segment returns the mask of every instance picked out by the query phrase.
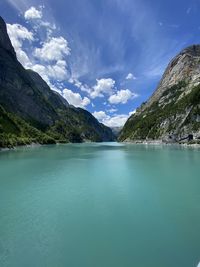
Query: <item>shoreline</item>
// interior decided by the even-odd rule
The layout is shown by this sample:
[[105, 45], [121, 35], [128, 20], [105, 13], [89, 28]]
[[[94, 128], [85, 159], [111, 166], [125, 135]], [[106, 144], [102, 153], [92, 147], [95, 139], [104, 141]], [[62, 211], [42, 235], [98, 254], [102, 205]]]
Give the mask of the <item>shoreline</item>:
[[43, 144], [35, 143], [31, 143], [33, 144], [21, 145], [20, 145], [12, 147], [0, 147], [0, 152], [8, 151], [15, 150], [18, 148], [23, 148], [23, 147], [25, 148], [38, 147], [46, 145], [49, 145], [47, 144]]
[[131, 144], [136, 144], [141, 145], [139, 144], [146, 145], [159, 145], [174, 146], [172, 145], [183, 147], [187, 147], [200, 148], [200, 143], [182, 143], [174, 142], [172, 143], [168, 142], [164, 142], [161, 140], [134, 140], [136, 141], [126, 140], [128, 141], [124, 141], [120, 143]]
[[[143, 145], [153, 145], [160, 146], [158, 145], [171, 146], [178, 146], [188, 148], [200, 148], [200, 144], [196, 143], [189, 144], [187, 143], [172, 143], [164, 142], [160, 140], [148, 140], [142, 141], [143, 140], [138, 140], [132, 141], [128, 140], [123, 142], [113, 141], [120, 144], [124, 144]], [[53, 145], [52, 144], [48, 144], [32, 143], [33, 144], [22, 145], [11, 147], [0, 147], [0, 152], [4, 152], [8, 151], [15, 150], [18, 148], [32, 148], [39, 147]], [[82, 144], [80, 143], [55, 143], [57, 144], [53, 144], [54, 145], [67, 144]], [[91, 142], [86, 141], [82, 143], [97, 143], [89, 141]], [[97, 142], [100, 143], [102, 142]]]

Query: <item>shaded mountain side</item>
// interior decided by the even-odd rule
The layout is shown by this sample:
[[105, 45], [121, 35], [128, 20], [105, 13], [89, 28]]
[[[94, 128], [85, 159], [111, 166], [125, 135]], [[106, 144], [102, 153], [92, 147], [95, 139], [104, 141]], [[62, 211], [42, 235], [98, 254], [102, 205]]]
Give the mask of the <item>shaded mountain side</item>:
[[[109, 137], [107, 129], [102, 123], [100, 131], [94, 129], [95, 125], [99, 130], [99, 124], [89, 112], [83, 111], [87, 113], [83, 114], [82, 110], [69, 108], [66, 118], [70, 115], [69, 125], [67, 126], [67, 121], [59, 120], [51, 127], [45, 132], [39, 130], [18, 116], [12, 113], [6, 112], [4, 108], [0, 105], [0, 147], [13, 147], [19, 145], [27, 145], [32, 143], [47, 144], [54, 144], [57, 142], [63, 143], [68, 142], [79, 142], [88, 141], [101, 142], [103, 137], [103, 141], [109, 141], [113, 139], [112, 131]], [[83, 120], [80, 125], [79, 120]], [[91, 126], [87, 125], [91, 124]]]
[[98, 121], [92, 114], [85, 110], [78, 108], [68, 107], [59, 115], [63, 118], [57, 121], [56, 121], [54, 125], [48, 129], [47, 133], [52, 136], [57, 140], [65, 140], [66, 138], [70, 142], [75, 142], [90, 141], [94, 142], [109, 141], [113, 141], [115, 138], [113, 134], [111, 129], [100, 123]]
[[[9, 131], [4, 129], [7, 120], [4, 114], [9, 114], [9, 117], [14, 119], [15, 124], [20, 120], [24, 123], [44, 134], [55, 141], [70, 142], [95, 141], [110, 141], [114, 140], [114, 136], [110, 128], [107, 127], [98, 122], [90, 113], [80, 108], [76, 108], [68, 104], [68, 102], [60, 95], [56, 92], [51, 90], [45, 81], [41, 77], [39, 74], [31, 70], [25, 70], [24, 68], [18, 61], [7, 32], [6, 25], [2, 18], [0, 16], [0, 94], [1, 116], [0, 128], [1, 128], [1, 134], [8, 135]], [[17, 131], [10, 133], [16, 137], [21, 138], [21, 133], [23, 132], [23, 136], [29, 136], [24, 130], [21, 132]]]
[[194, 45], [185, 49], [172, 60], [168, 66], [156, 90], [149, 100], [138, 109], [135, 114], [130, 117], [123, 128], [119, 137], [119, 141], [156, 140], [161, 140], [165, 142], [184, 142], [193, 139], [199, 140], [200, 136], [200, 45]]
[[69, 107], [69, 104], [66, 99], [63, 98], [60, 94], [55, 91], [51, 90], [47, 84], [36, 71], [35, 73], [34, 71], [29, 69], [27, 72], [37, 87], [37, 88], [43, 96], [47, 102], [53, 106], [56, 110], [61, 110], [65, 108], [65, 107]]
[[19, 117], [11, 113], [6, 112], [4, 108], [0, 106], [0, 147], [12, 147], [20, 145], [25, 145], [33, 143], [48, 144], [54, 144], [55, 142], [54, 138], [51, 137], [39, 130], [33, 127], [25, 121]]

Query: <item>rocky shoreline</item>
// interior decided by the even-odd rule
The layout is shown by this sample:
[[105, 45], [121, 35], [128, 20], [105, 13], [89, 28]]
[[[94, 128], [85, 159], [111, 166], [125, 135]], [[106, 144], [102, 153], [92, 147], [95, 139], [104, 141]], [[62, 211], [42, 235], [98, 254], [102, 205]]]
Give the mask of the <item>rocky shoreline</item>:
[[123, 141], [123, 143], [130, 144], [135, 144], [152, 145], [167, 145], [171, 146], [173, 145], [187, 147], [193, 147], [200, 148], [200, 141], [194, 142], [195, 141], [191, 142], [187, 142], [183, 143], [179, 142], [167, 142], [160, 140], [133, 140], [135, 141], [131, 140], [127, 140]]

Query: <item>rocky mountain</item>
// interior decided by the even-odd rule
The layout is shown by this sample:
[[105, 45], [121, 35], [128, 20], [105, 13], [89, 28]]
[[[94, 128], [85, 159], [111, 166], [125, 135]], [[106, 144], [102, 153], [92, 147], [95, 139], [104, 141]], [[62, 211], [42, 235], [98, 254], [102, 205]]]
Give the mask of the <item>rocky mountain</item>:
[[90, 113], [80, 108], [76, 108], [72, 106], [60, 95], [56, 92], [50, 89], [46, 82], [36, 73], [31, 70], [27, 70], [21, 65], [17, 59], [16, 54], [9, 38], [4, 20], [0, 16], [0, 146], [16, 145], [16, 144], [36, 142], [42, 143], [65, 142], [100, 141], [112, 141], [114, 137], [111, 129], [98, 122]]
[[182, 142], [194, 139], [200, 139], [200, 45], [193, 45], [180, 52], [169, 64], [156, 90], [147, 102], [142, 104], [140, 108], [137, 109], [136, 113], [129, 118], [122, 131], [119, 138], [120, 141], [155, 140], [161, 140], [165, 142]]

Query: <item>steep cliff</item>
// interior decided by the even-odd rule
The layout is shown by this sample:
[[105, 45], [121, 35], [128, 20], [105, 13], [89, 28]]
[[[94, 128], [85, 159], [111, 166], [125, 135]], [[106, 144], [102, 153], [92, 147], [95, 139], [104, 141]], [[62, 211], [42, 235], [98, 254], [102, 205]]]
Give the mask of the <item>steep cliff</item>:
[[169, 64], [156, 90], [147, 102], [137, 109], [136, 113], [129, 118], [124, 127], [120, 135], [119, 140], [122, 141], [147, 140], [161, 140], [167, 142], [177, 142], [200, 138], [200, 45], [193, 45], [180, 52]]
[[[48, 136], [51, 143], [52, 139], [56, 142], [60, 141], [65, 142], [100, 141], [112, 141], [114, 138], [111, 129], [101, 124], [88, 112], [80, 108], [76, 108], [68, 104], [68, 102], [59, 94], [51, 90], [45, 81], [41, 78], [39, 74], [30, 70], [26, 70], [18, 61], [7, 32], [6, 25], [3, 19], [0, 16], [0, 109], [0, 140], [6, 140], [4, 147], [9, 142], [9, 138], [13, 140], [27, 138], [27, 143], [31, 142], [34, 138], [34, 134], [30, 134], [25, 131], [27, 125], [36, 129], [41, 136], [45, 133], [44, 140]], [[20, 121], [26, 127], [21, 127], [19, 131], [14, 127], [16, 131], [10, 131], [8, 126], [11, 120], [13, 121], [12, 125], [16, 124]], [[35, 141], [40, 143], [40, 139], [36, 137]]]

